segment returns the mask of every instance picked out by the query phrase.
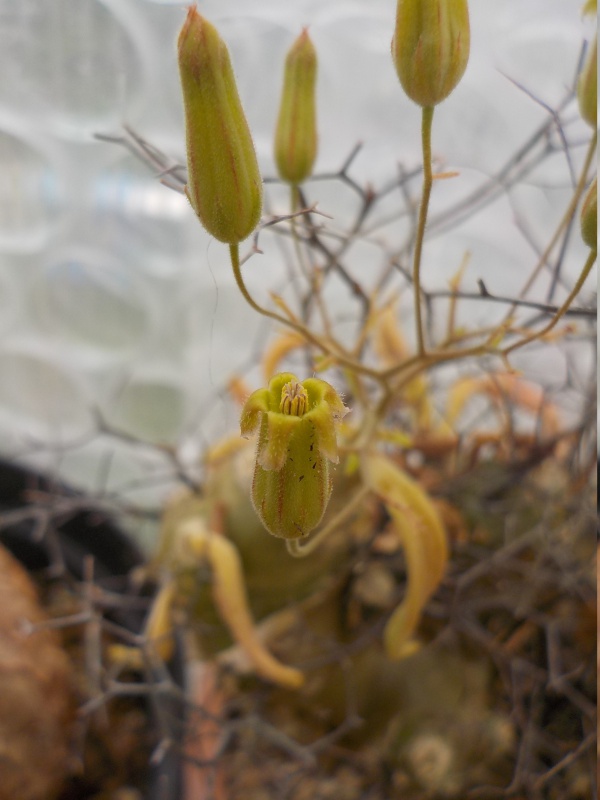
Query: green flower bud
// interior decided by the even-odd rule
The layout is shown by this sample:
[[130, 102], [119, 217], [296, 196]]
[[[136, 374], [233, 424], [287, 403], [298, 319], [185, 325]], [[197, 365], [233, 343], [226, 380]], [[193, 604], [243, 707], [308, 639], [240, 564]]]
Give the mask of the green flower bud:
[[392, 42], [392, 55], [398, 76], [405, 92], [412, 100], [423, 107], [432, 107], [444, 100], [455, 88], [465, 71], [469, 57], [470, 37], [468, 7], [467, 0], [398, 0], [395, 32]]
[[593, 250], [597, 250], [597, 178], [594, 178], [587, 192], [582, 205], [580, 221], [581, 221], [581, 231], [583, 240], [587, 246]]
[[336, 424], [348, 411], [334, 388], [323, 380], [310, 378], [300, 383], [291, 373], [281, 373], [272, 378], [268, 387], [256, 391], [247, 400], [241, 414], [241, 433], [246, 437], [259, 428], [259, 436], [252, 488], [252, 499], [256, 512], [268, 531], [275, 536], [290, 539], [304, 537], [318, 525], [326, 509], [332, 490], [329, 462], [338, 463]]
[[228, 51], [217, 30], [198, 13], [195, 7], [190, 7], [178, 40], [178, 58], [185, 113], [188, 172], [187, 196], [200, 221], [209, 233], [217, 239], [228, 244], [237, 244], [248, 236], [258, 224], [262, 207], [262, 183], [252, 139], [239, 97]]
[[578, 79], [577, 88], [577, 93], [580, 112], [583, 119], [595, 129], [597, 124], [597, 36], [587, 54], [586, 59]]
[[316, 114], [315, 92], [317, 69], [317, 54], [305, 28], [292, 46], [286, 58], [282, 96], [275, 136], [275, 159], [280, 177], [294, 186], [304, 181], [311, 173], [317, 150]]

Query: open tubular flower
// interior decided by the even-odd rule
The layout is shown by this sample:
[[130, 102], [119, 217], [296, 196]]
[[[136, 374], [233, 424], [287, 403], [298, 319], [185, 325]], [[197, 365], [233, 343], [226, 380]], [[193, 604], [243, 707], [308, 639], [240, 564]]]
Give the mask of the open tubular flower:
[[247, 436], [259, 429], [259, 436], [252, 488], [252, 499], [256, 512], [268, 531], [275, 536], [288, 539], [302, 538], [318, 525], [326, 509], [332, 490], [330, 463], [338, 463], [336, 424], [348, 411], [334, 388], [322, 379], [309, 378], [300, 383], [292, 373], [281, 373], [272, 378], [268, 387], [255, 391], [247, 400], [241, 414], [241, 434]]
[[234, 245], [246, 238], [258, 224], [262, 208], [262, 183], [252, 139], [239, 97], [228, 51], [217, 30], [197, 12], [195, 7], [190, 7], [178, 40], [178, 58], [185, 114], [188, 174], [187, 196], [200, 221], [209, 233], [220, 241]]
[[298, 185], [308, 178], [311, 173], [317, 152], [316, 109], [315, 93], [317, 69], [317, 58], [316, 51], [305, 28], [292, 46], [286, 57], [283, 88], [276, 130], [274, 147], [276, 164], [280, 177], [292, 185]]
[[392, 42], [392, 54], [397, 73], [404, 90], [411, 99], [422, 107], [433, 107], [445, 99], [457, 85], [465, 71], [469, 57], [470, 39], [469, 17], [467, 0], [398, 0], [395, 32]]

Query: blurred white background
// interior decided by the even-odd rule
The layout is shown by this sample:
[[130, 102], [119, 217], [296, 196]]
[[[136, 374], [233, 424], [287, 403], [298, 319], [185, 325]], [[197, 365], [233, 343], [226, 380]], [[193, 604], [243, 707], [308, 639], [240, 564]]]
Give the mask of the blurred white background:
[[[182, 3], [145, 0], [0, 0], [0, 454], [57, 469], [66, 479], [94, 487], [105, 481], [110, 488], [143, 485], [135, 500], [155, 498], [152, 481], [142, 478], [164, 467], [150, 450], [95, 434], [94, 407], [115, 426], [141, 439], [175, 444], [191, 432], [200, 446], [233, 425], [219, 396], [228, 377], [250, 359], [262, 324], [237, 293], [227, 261], [227, 249], [205, 236], [184, 198], [162, 186], [151, 172], [120, 146], [96, 140], [93, 134], [119, 134], [124, 123], [178, 160], [184, 161], [182, 111], [178, 88], [175, 41], [186, 12]], [[402, 166], [410, 170], [420, 162], [419, 110], [402, 94], [389, 53], [395, 13], [395, 0], [203, 0], [198, 9], [217, 26], [229, 46], [264, 176], [275, 175], [271, 146], [285, 52], [306, 24], [319, 52], [318, 98], [320, 143], [317, 172], [336, 171], [359, 139], [365, 144], [351, 170], [355, 179], [381, 186]], [[585, 40], [592, 26], [580, 17], [581, 0], [471, 0], [472, 51], [466, 75], [454, 94], [436, 111], [433, 150], [447, 168], [460, 170], [461, 178], [436, 188], [434, 202], [444, 206], [473, 183], [496, 171], [549, 115], [541, 103], [555, 108], [572, 85]], [[533, 239], [543, 246], [569, 200], [570, 182], [566, 161], [560, 154], [546, 163], [544, 174], [482, 212], [469, 226], [426, 245], [425, 285], [444, 287], [468, 247], [473, 255], [465, 286], [472, 289], [480, 276], [498, 293], [516, 293], [535, 262], [535, 253], [515, 224], [515, 215], [525, 211]], [[248, 263], [248, 281], [259, 293], [278, 272], [279, 250], [272, 246]], [[345, 194], [324, 184], [319, 199], [322, 210], [343, 220]], [[571, 270], [581, 268], [583, 251], [575, 246]], [[589, 134], [583, 126], [569, 131], [583, 143]], [[576, 167], [586, 148], [574, 148]], [[518, 89], [516, 81], [541, 102]]]

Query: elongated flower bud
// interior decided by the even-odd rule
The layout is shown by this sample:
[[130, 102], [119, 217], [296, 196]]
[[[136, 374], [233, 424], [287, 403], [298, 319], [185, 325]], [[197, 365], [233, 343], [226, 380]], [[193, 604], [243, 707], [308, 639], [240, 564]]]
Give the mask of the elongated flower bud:
[[586, 1], [582, 10], [582, 15], [591, 14], [595, 15], [597, 12], [597, 0], [586, 0]]
[[597, 250], [597, 178], [594, 178], [587, 192], [582, 205], [581, 214], [581, 229], [582, 237], [586, 245], [593, 250]]
[[262, 183], [252, 139], [239, 97], [228, 51], [216, 29], [199, 14], [194, 7], [190, 7], [178, 40], [178, 57], [185, 112], [188, 171], [187, 196], [200, 221], [209, 233], [217, 239], [228, 244], [237, 244], [248, 236], [258, 224], [262, 207]]
[[304, 537], [318, 525], [328, 504], [332, 489], [329, 462], [338, 463], [336, 424], [348, 411], [333, 386], [319, 379], [310, 378], [300, 383], [291, 373], [280, 373], [271, 380], [268, 387], [255, 391], [247, 401], [241, 414], [241, 432], [245, 437], [259, 428], [259, 437], [252, 489], [252, 499], [256, 512], [268, 531], [275, 536], [290, 539]]
[[469, 17], [467, 0], [398, 0], [395, 32], [392, 42], [392, 54], [397, 73], [404, 90], [411, 99], [422, 107], [432, 107], [444, 100], [455, 88], [465, 71], [469, 57], [470, 39]]
[[292, 46], [286, 58], [283, 89], [275, 136], [275, 159], [280, 177], [293, 185], [298, 185], [308, 178], [311, 173], [317, 152], [316, 110], [315, 92], [317, 69], [317, 54], [305, 28]]
[[578, 80], [577, 87], [577, 93], [580, 111], [582, 118], [595, 129], [597, 124], [597, 36], [590, 48]]

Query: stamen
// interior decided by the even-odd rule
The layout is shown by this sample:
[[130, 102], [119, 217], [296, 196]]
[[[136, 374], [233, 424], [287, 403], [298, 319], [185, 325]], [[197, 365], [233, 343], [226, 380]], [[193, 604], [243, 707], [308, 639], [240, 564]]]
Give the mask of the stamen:
[[287, 415], [298, 416], [303, 416], [307, 409], [308, 403], [308, 395], [302, 384], [297, 381], [293, 380], [284, 385], [281, 396], [280, 407], [280, 412]]

